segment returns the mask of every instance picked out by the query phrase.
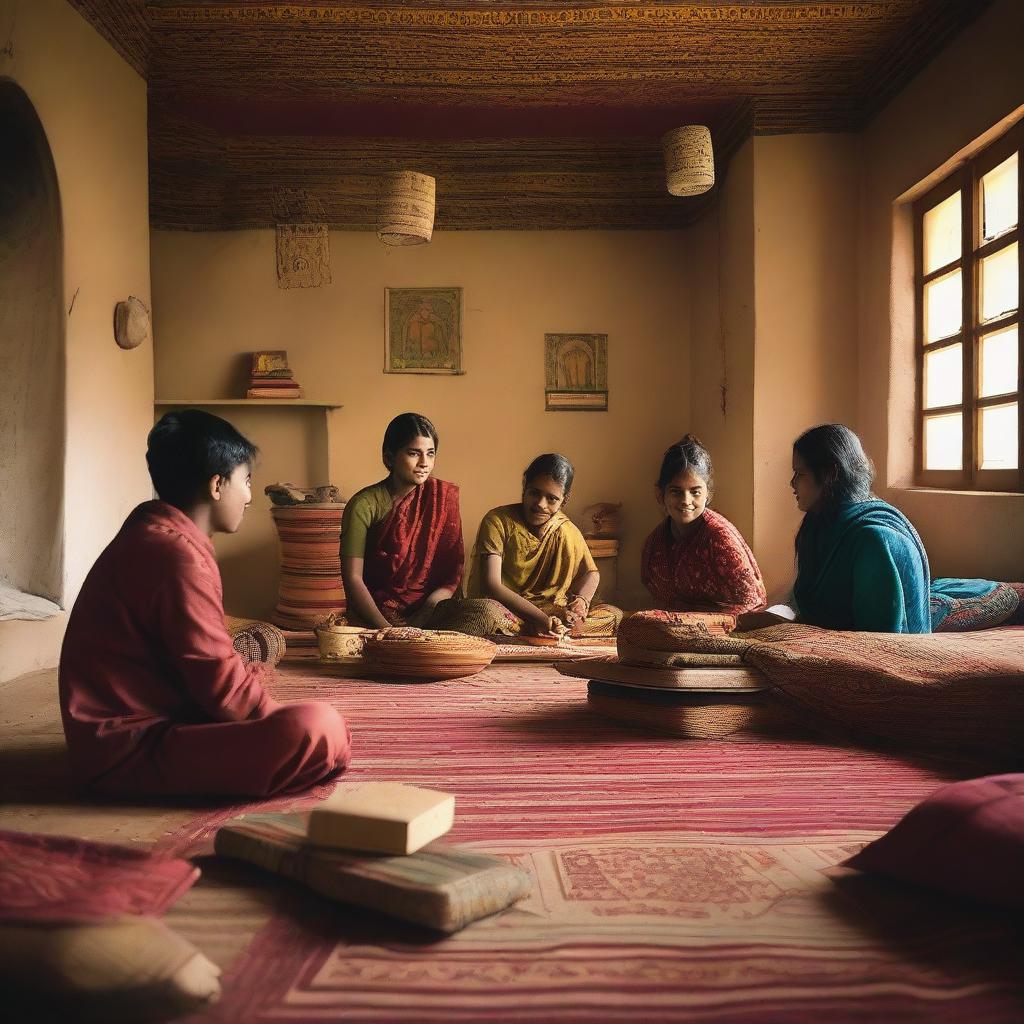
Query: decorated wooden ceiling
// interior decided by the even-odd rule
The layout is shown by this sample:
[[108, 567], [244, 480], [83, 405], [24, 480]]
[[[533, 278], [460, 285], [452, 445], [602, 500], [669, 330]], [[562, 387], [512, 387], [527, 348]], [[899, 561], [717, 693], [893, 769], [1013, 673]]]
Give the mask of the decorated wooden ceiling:
[[659, 139], [666, 130], [691, 122], [711, 126], [720, 178], [733, 151], [748, 133], [856, 131], [954, 35], [987, 6], [988, 0], [868, 0], [864, 2], [600, 0], [578, 5], [554, 0], [366, 0], [362, 2], [233, 0], [69, 0], [148, 81], [150, 102], [151, 217], [154, 228], [202, 230], [272, 226], [282, 193], [305, 195], [334, 228], [372, 230], [377, 179], [386, 170], [408, 168], [437, 178], [436, 229], [659, 228], [688, 224], [711, 198], [672, 198], [665, 190]]

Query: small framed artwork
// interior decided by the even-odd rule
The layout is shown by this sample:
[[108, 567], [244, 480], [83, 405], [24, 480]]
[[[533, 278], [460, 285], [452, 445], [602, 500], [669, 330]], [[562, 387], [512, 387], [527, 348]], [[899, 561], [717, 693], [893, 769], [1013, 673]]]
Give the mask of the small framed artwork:
[[385, 373], [443, 374], [462, 374], [462, 289], [458, 287], [441, 288], [385, 288], [385, 332], [386, 338]]
[[607, 359], [607, 334], [545, 334], [545, 411], [608, 411]]

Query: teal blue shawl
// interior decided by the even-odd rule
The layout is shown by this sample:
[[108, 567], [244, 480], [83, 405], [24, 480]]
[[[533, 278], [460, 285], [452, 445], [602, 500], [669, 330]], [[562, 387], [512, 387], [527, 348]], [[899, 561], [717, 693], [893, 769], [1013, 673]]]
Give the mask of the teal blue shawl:
[[926, 552], [914, 527], [898, 509], [879, 499], [846, 503], [820, 513], [808, 512], [797, 539], [798, 574], [793, 590], [800, 621], [833, 629], [902, 633], [926, 633], [938, 628], [960, 600], [986, 597], [998, 584], [987, 580], [946, 578], [931, 580]]
[[914, 527], [899, 510], [879, 499], [869, 499], [807, 514], [797, 540], [798, 575], [793, 589], [800, 621], [832, 629], [901, 633], [929, 633], [932, 627], [929, 603], [930, 575], [927, 554]]

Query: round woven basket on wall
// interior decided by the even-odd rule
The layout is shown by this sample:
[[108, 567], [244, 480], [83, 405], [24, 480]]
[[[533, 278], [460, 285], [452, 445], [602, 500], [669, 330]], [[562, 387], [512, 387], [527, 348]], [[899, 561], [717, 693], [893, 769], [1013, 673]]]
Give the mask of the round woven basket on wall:
[[429, 242], [432, 236], [435, 207], [435, 178], [411, 170], [387, 174], [382, 178], [378, 205], [377, 238], [386, 245], [411, 245]]
[[671, 130], [662, 137], [662, 144], [668, 193], [678, 196], [694, 196], [708, 191], [714, 184], [714, 161], [711, 135], [707, 126], [693, 125]]
[[292, 630], [309, 630], [324, 622], [332, 614], [343, 614], [347, 606], [341, 578], [340, 549], [340, 531], [344, 502], [273, 506], [271, 513], [279, 536], [281, 557], [279, 595], [272, 619], [276, 626]]

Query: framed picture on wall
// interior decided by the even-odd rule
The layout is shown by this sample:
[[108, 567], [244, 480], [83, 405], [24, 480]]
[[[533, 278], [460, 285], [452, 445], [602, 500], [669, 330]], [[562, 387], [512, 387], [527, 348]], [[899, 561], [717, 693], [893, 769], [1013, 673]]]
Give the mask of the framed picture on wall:
[[607, 359], [607, 334], [545, 334], [545, 411], [608, 411]]
[[385, 373], [446, 374], [462, 374], [462, 289], [458, 287], [440, 288], [385, 288]]

